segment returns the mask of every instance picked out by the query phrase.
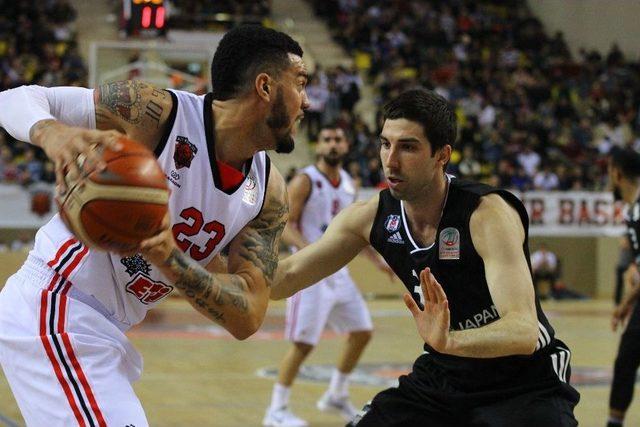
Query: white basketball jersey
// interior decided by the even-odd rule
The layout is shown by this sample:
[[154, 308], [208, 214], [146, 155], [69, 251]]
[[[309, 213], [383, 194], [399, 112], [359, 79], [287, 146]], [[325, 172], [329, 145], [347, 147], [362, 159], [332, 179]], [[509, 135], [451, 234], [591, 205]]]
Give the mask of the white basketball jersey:
[[[215, 157], [212, 95], [198, 96], [183, 91], [170, 91], [174, 102], [166, 131], [155, 152], [159, 163], [167, 178], [171, 192], [169, 202], [173, 233], [179, 247], [190, 257], [204, 266], [233, 239], [238, 232], [261, 212], [271, 166], [265, 152], [256, 153], [245, 165], [245, 179], [235, 188], [222, 190], [220, 174]], [[57, 214], [52, 220], [38, 231], [34, 248], [26, 265], [53, 269], [71, 284], [71, 295], [83, 300], [112, 319], [122, 324], [124, 329], [141, 321], [149, 309], [173, 290], [173, 286], [163, 274], [139, 255], [127, 258], [96, 250], [88, 250], [75, 240]]]
[[[304, 206], [299, 223], [301, 233], [308, 242], [312, 243], [319, 239], [327, 228], [332, 219], [343, 209], [353, 203], [356, 198], [356, 190], [353, 181], [347, 172], [340, 169], [340, 182], [336, 185], [313, 164], [304, 168], [299, 172], [308, 176], [311, 182], [311, 188], [309, 196]], [[327, 279], [339, 279], [349, 274], [346, 266]]]

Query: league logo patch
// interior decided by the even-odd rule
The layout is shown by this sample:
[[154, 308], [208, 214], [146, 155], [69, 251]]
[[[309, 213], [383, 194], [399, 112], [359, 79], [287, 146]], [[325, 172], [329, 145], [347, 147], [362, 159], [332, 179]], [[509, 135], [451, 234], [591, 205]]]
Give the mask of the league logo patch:
[[175, 163], [176, 169], [179, 169], [185, 167], [189, 168], [193, 159], [198, 151], [197, 147], [189, 141], [187, 137], [179, 136], [176, 139], [176, 145], [173, 158]]
[[242, 200], [246, 203], [252, 205], [256, 205], [258, 198], [258, 193], [256, 180], [254, 176], [250, 174], [246, 177], [246, 181], [244, 189], [243, 198]]
[[133, 294], [142, 304], [147, 304], [156, 302], [170, 293], [174, 288], [159, 281], [153, 280], [142, 273], [137, 273], [130, 282], [127, 283], [126, 288], [127, 292]]
[[460, 260], [460, 234], [457, 229], [452, 227], [448, 227], [440, 232], [439, 245], [439, 260]]
[[388, 232], [392, 233], [398, 230], [400, 225], [400, 217], [399, 215], [395, 215], [391, 214], [393, 215], [389, 215], [385, 221], [385, 228]]

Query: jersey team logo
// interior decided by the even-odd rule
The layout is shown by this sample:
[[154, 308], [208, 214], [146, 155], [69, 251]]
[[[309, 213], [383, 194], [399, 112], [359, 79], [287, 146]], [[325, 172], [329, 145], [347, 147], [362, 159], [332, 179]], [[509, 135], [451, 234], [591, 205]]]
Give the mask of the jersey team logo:
[[456, 260], [460, 259], [460, 234], [457, 228], [449, 227], [444, 229], [440, 232], [439, 245], [439, 260]]
[[132, 294], [144, 304], [156, 302], [171, 292], [173, 287], [152, 279], [149, 275], [151, 271], [151, 265], [139, 254], [129, 257], [125, 257], [121, 259], [121, 263], [125, 268], [125, 272], [133, 279], [125, 285], [127, 292]]
[[391, 214], [393, 215], [389, 215], [385, 221], [385, 228], [388, 232], [392, 233], [398, 230], [400, 225], [400, 217], [399, 215], [395, 215]]
[[175, 163], [176, 169], [180, 169], [185, 167], [189, 168], [193, 159], [198, 151], [197, 147], [189, 141], [187, 137], [177, 136], [176, 141], [176, 145], [173, 158]]

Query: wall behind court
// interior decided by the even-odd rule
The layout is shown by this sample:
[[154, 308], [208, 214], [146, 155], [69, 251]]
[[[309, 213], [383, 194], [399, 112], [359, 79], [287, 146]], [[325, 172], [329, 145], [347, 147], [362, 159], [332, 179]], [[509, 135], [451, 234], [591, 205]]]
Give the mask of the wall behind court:
[[637, 23], [640, 12], [640, 2], [636, 0], [532, 0], [527, 2], [532, 11], [544, 24], [547, 33], [550, 37], [557, 31], [563, 31], [571, 52], [576, 55], [581, 47], [598, 50], [602, 54], [606, 55], [613, 41], [617, 41], [620, 48], [629, 59], [638, 59], [640, 51], [638, 44], [640, 37], [640, 28]]

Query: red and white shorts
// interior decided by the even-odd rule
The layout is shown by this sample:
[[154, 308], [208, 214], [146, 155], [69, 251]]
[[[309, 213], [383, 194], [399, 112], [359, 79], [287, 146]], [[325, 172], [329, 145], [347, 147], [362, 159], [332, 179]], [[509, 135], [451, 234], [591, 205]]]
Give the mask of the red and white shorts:
[[299, 342], [315, 346], [318, 342], [324, 329], [328, 325], [336, 332], [341, 333], [372, 330], [373, 326], [370, 314], [366, 304], [358, 288], [348, 274], [338, 275], [336, 274], [300, 291], [291, 297], [287, 299], [287, 306], [285, 330], [285, 337], [292, 342]]
[[17, 273], [10, 277], [0, 293], [0, 362], [24, 418], [28, 426], [128, 426], [143, 427], [148, 425], [143, 409], [131, 385], [140, 375], [142, 367], [141, 358], [123, 333], [124, 327], [111, 318], [96, 304], [73, 288], [73, 284], [66, 279], [87, 252], [78, 242], [78, 248], [69, 247], [46, 264], [31, 256]]

